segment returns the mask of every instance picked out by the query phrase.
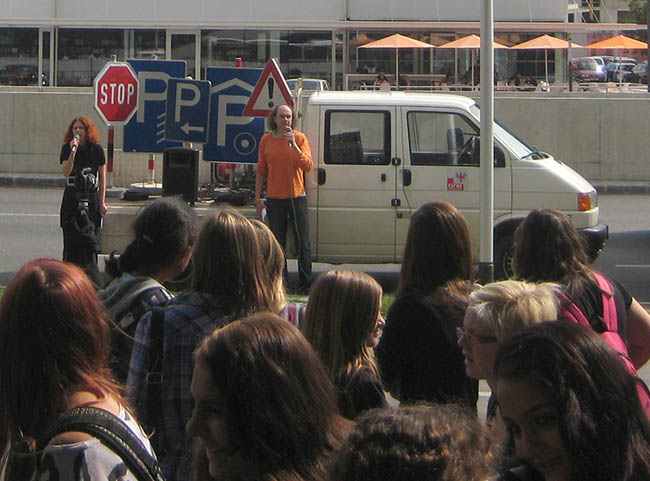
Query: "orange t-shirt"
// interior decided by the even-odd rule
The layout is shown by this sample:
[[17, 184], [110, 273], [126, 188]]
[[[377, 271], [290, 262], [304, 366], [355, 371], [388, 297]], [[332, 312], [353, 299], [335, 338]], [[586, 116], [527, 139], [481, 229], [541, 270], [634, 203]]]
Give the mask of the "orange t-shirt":
[[298, 154], [296, 150], [290, 147], [286, 139], [274, 137], [272, 133], [268, 132], [263, 135], [259, 145], [258, 154], [257, 174], [267, 178], [267, 197], [284, 199], [299, 197], [305, 193], [304, 178], [304, 173], [310, 171], [313, 165], [311, 150], [306, 136], [301, 132], [294, 130], [294, 139], [302, 154]]

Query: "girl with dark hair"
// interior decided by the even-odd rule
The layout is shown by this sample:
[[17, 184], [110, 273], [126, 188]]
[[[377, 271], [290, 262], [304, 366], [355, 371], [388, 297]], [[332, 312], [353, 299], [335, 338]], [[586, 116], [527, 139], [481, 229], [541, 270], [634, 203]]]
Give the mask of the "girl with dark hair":
[[[101, 219], [106, 213], [105, 199], [106, 189], [106, 171], [104, 151], [99, 142], [100, 138], [98, 130], [89, 118], [81, 116], [72, 120], [65, 132], [60, 154], [61, 173], [67, 178], [60, 211], [60, 225], [63, 229], [64, 243], [63, 260], [75, 263], [85, 270], [98, 287], [103, 285], [103, 280], [97, 265], [97, 242], [94, 232], [100, 225]], [[83, 222], [78, 219], [80, 202], [87, 195], [87, 218], [93, 229], [92, 236], [84, 236], [76, 226]], [[86, 185], [81, 174], [86, 169], [87, 178], [95, 179], [95, 185]]]
[[514, 441], [516, 454], [526, 464], [518, 473], [510, 472], [499, 479], [541, 479], [547, 481], [638, 481], [650, 479], [650, 426], [636, 395], [635, 382], [614, 351], [591, 329], [572, 323], [559, 321], [539, 324], [504, 342], [497, 354], [494, 366], [495, 390], [503, 419]]
[[[162, 312], [156, 309], [144, 315], [138, 323], [127, 381], [127, 390], [136, 407], [136, 413], [146, 427], [153, 429], [152, 443], [159, 457], [164, 476], [169, 479], [189, 480], [192, 454], [189, 440], [185, 433], [185, 426], [191, 415], [193, 403], [189, 392], [194, 361], [192, 355], [201, 339], [218, 327], [226, 324], [237, 318], [259, 311], [267, 311], [274, 305], [273, 292], [268, 282], [256, 230], [248, 219], [233, 209], [225, 208], [204, 217], [192, 255], [193, 275], [191, 289], [169, 301]], [[159, 372], [154, 373], [161, 381], [158, 390], [152, 388], [150, 367], [158, 357], [162, 359]], [[161, 334], [156, 334], [156, 326], [161, 326]]]
[[456, 328], [461, 327], [469, 295], [475, 287], [473, 280], [473, 265], [469, 233], [466, 221], [456, 207], [444, 202], [431, 202], [423, 205], [414, 213], [410, 221], [396, 298], [388, 313], [383, 334], [376, 351], [384, 385], [393, 396], [405, 402], [420, 400], [435, 402], [460, 401], [475, 409], [477, 397], [477, 383], [465, 375], [463, 355], [456, 341]]
[[484, 481], [492, 472], [492, 452], [487, 431], [469, 409], [455, 404], [414, 405], [388, 409], [377, 409], [369, 411], [360, 416], [355, 427], [342, 448], [334, 467], [331, 479], [341, 481]]
[[195, 213], [187, 204], [178, 198], [170, 197], [162, 197], [150, 203], [139, 212], [132, 225], [133, 239], [119, 259], [112, 252], [104, 270], [115, 278], [106, 287], [98, 292], [98, 296], [110, 313], [115, 325], [112, 334], [111, 346], [112, 352], [112, 367], [119, 382], [126, 382], [133, 341], [138, 321], [145, 313], [151, 311], [153, 307], [166, 304], [173, 296], [162, 284], [171, 280], [185, 270], [190, 260], [192, 247], [196, 238], [197, 222]]
[[301, 330], [314, 348], [323, 362], [338, 391], [338, 404], [342, 414], [351, 419], [367, 409], [386, 406], [385, 396], [374, 357], [373, 349], [378, 342], [385, 323], [380, 312], [382, 296], [382, 289], [375, 279], [364, 273], [355, 271], [331, 270], [318, 277], [311, 290], [304, 320]]
[[618, 332], [626, 343], [629, 356], [636, 370], [646, 363], [650, 357], [650, 315], [629, 293], [620, 283], [594, 271], [590, 265], [585, 248], [585, 241], [576, 230], [568, 216], [561, 212], [550, 209], [536, 209], [529, 214], [516, 231], [515, 236], [514, 266], [516, 278], [532, 282], [554, 282], [560, 284], [567, 295], [576, 305], [597, 332], [601, 333], [608, 330], [604, 320], [603, 292], [595, 276], [603, 277], [610, 289], [605, 295], [614, 297]]
[[338, 415], [333, 386], [318, 357], [307, 341], [293, 325], [270, 313], [261, 313], [217, 329], [204, 340], [196, 351], [191, 390], [195, 403], [193, 414], [187, 425], [188, 435], [198, 438], [201, 448], [207, 457], [210, 475], [217, 480], [319, 481], [328, 479], [326, 467], [349, 430], [348, 422]]
[[110, 326], [103, 316], [101, 305], [87, 276], [77, 266], [52, 259], [37, 259], [26, 264], [14, 275], [0, 303], [0, 424], [0, 470], [5, 480], [22, 480], [37, 479], [34, 470], [39, 470], [38, 479], [84, 480], [106, 480], [116, 472], [121, 472], [124, 480], [135, 480], [133, 473], [127, 471], [123, 459], [98, 439], [80, 432], [62, 432], [44, 446], [40, 442], [59, 418], [73, 408], [82, 407], [100, 408], [118, 417], [138, 439], [143, 448], [152, 453], [148, 439], [130, 413], [106, 365], [107, 360]]

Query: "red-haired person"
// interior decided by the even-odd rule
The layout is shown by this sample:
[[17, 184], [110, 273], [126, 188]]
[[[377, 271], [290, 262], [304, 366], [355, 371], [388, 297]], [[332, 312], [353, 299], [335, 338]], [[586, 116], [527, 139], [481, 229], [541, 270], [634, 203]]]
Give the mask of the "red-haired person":
[[[104, 151], [99, 142], [99, 133], [93, 122], [89, 118], [81, 116], [72, 120], [63, 136], [64, 143], [61, 148], [60, 161], [62, 172], [66, 179], [66, 185], [62, 201], [60, 215], [60, 224], [63, 230], [64, 241], [63, 260], [71, 262], [83, 268], [98, 286], [103, 285], [103, 280], [97, 265], [97, 240], [91, 228], [97, 229], [106, 211], [105, 201], [106, 185], [106, 172]], [[82, 202], [86, 196], [88, 203], [87, 214], [85, 214]]]
[[81, 269], [71, 264], [52, 259], [36, 259], [25, 264], [12, 278], [0, 303], [0, 467], [3, 480], [27, 479], [106, 480], [119, 473], [118, 479], [131, 480], [136, 479], [122, 457], [97, 438], [78, 431], [62, 431], [46, 443], [52, 427], [61, 416], [78, 407], [99, 408], [105, 417], [116, 416], [139, 441], [143, 449], [152, 454], [149, 440], [131, 414], [120, 393], [120, 387], [114, 383], [107, 367], [110, 327], [103, 315], [102, 307], [90, 281]]

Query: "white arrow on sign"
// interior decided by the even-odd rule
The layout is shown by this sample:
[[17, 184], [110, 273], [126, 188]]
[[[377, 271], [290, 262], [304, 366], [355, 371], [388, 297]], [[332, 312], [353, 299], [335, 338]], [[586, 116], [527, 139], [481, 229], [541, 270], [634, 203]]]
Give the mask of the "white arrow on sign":
[[191, 126], [188, 121], [185, 124], [180, 127], [182, 131], [186, 134], [187, 134], [191, 131], [203, 132], [204, 131], [204, 127], [200, 126]]

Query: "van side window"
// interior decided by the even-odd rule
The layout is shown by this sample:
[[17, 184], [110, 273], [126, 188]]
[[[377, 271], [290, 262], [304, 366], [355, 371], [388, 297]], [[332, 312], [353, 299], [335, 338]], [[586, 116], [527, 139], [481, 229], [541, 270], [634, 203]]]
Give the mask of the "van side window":
[[[411, 161], [411, 165], [435, 166], [446, 165], [460, 165], [479, 166], [479, 132], [476, 127], [460, 114], [444, 112], [409, 111], [407, 115], [407, 120]], [[495, 166], [501, 166], [505, 163], [503, 152], [495, 146]]]
[[390, 141], [390, 113], [386, 111], [358, 111], [346, 110], [340, 111], [328, 110], [325, 115], [325, 151], [324, 160], [326, 164], [389, 165], [391, 148]]

